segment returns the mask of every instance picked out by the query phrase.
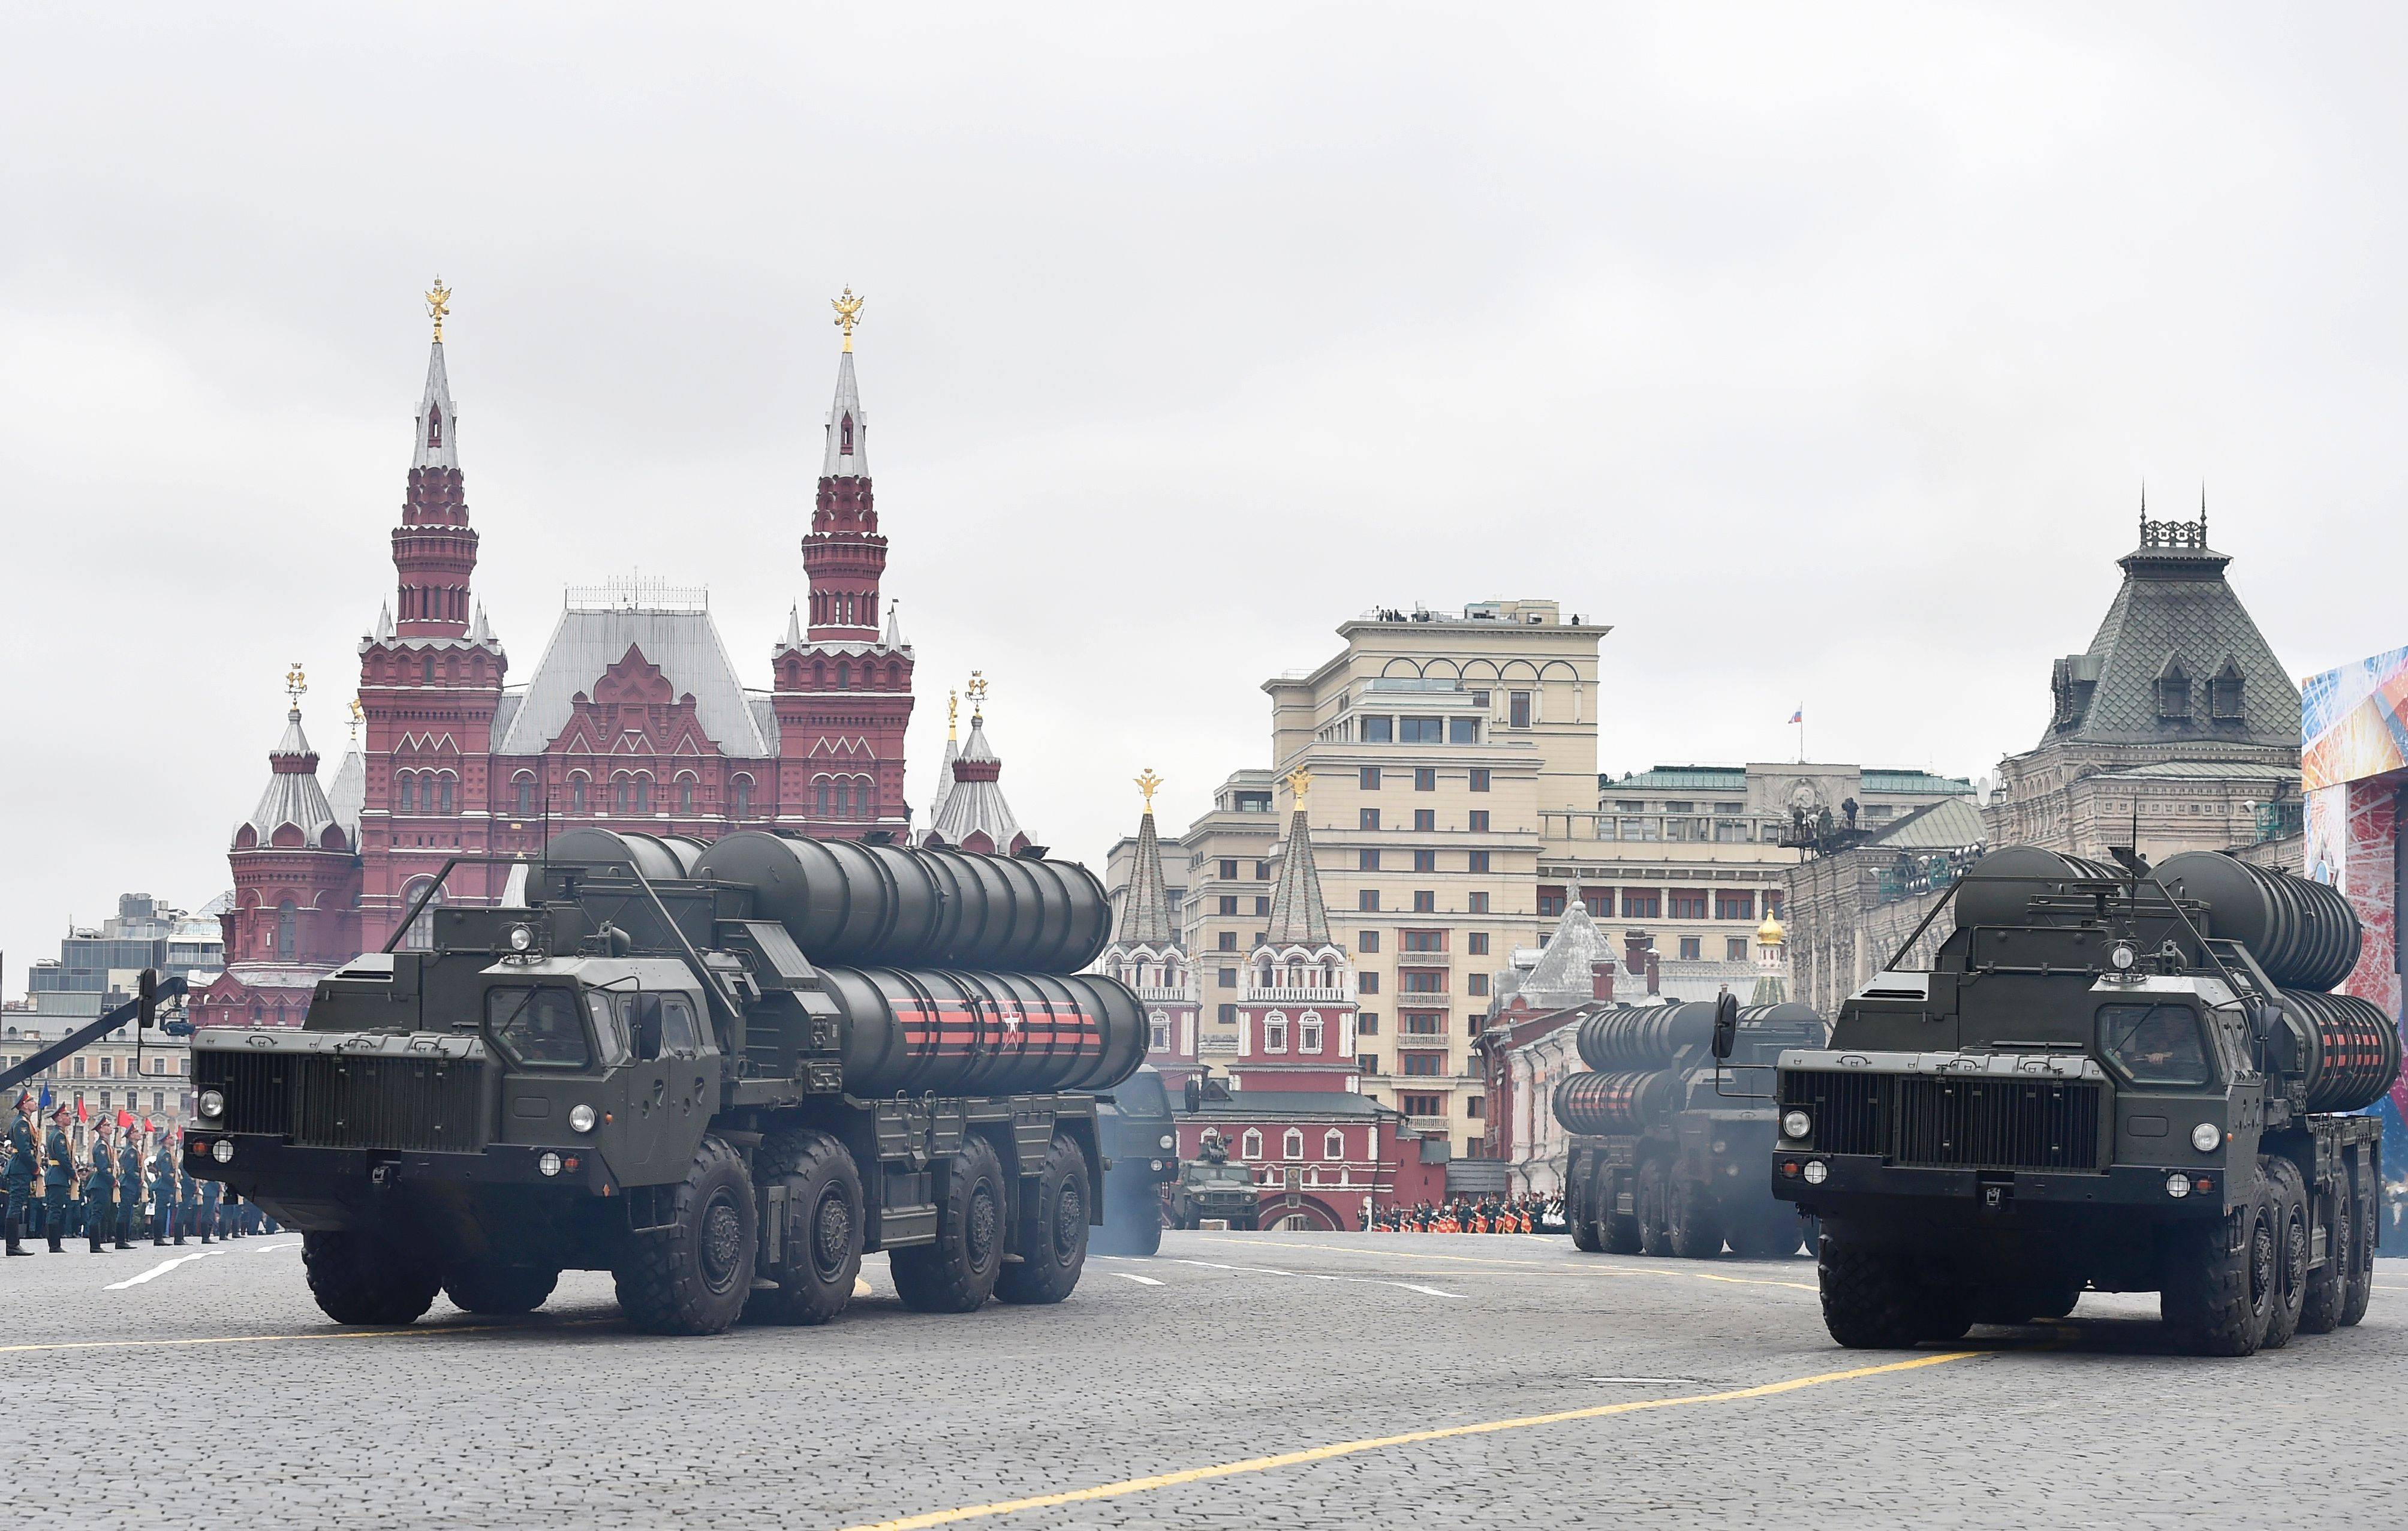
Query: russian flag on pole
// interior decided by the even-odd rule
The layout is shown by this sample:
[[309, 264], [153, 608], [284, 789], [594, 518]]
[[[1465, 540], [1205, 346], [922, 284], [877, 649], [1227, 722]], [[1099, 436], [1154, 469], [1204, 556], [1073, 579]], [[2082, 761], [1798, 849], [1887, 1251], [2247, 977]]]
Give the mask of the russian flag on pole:
[[1794, 724], [1802, 723], [1802, 707], [1794, 712], [1788, 723]]

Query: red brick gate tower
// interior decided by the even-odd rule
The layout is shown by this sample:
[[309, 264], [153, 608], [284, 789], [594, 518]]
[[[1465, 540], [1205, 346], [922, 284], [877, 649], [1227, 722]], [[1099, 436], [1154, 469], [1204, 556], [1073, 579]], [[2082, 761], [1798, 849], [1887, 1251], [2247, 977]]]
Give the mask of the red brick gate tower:
[[[435, 324], [429, 368], [419, 411], [402, 519], [392, 534], [397, 596], [359, 648], [367, 769], [358, 846], [364, 861], [360, 936], [369, 951], [380, 945], [415, 894], [452, 854], [484, 854], [490, 850], [488, 763], [508, 661], [469, 589], [480, 540], [469, 522], [458, 456], [457, 414], [449, 392], [441, 329], [450, 295], [439, 280], [426, 296]], [[499, 893], [503, 870], [471, 866], [455, 870], [442, 891], [446, 899], [464, 900]]]
[[887, 539], [880, 533], [867, 453], [867, 419], [859, 396], [851, 341], [862, 302], [847, 291], [835, 304], [844, 338], [810, 531], [800, 544], [810, 585], [808, 621], [799, 608], [773, 653], [780, 757], [781, 821], [814, 834], [856, 835], [879, 828], [904, 838], [910, 824], [905, 799], [905, 735], [912, 707], [913, 658], [891, 607], [882, 614], [880, 584], [887, 555]]

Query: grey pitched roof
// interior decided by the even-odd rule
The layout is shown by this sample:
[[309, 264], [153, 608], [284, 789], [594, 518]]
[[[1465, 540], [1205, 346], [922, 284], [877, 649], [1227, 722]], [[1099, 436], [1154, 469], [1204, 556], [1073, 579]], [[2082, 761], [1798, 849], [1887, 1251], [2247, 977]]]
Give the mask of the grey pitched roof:
[[694, 696], [699, 726], [725, 756], [771, 759], [778, 753], [776, 730], [764, 730], [706, 610], [566, 609], [512, 713], [506, 734], [497, 716], [495, 754], [539, 754], [571, 720], [574, 695], [590, 693], [601, 675], [635, 649], [680, 693]]
[[954, 786], [953, 766], [960, 756], [959, 741], [949, 733], [939, 768], [937, 783], [929, 808], [929, 822], [932, 827], [940, 816]]
[[1201, 1119], [1223, 1118], [1234, 1120], [1347, 1116], [1368, 1117], [1398, 1114], [1370, 1097], [1349, 1092], [1296, 1091], [1269, 1089], [1240, 1090], [1229, 1100], [1210, 1099], [1202, 1102], [1200, 1109], [1190, 1114], [1175, 1097], [1173, 1105], [1175, 1114]]
[[1292, 812], [1287, 840], [1283, 848], [1279, 880], [1274, 888], [1264, 944], [1274, 947], [1298, 946], [1314, 947], [1330, 944], [1328, 923], [1305, 811], [1300, 807]]
[[359, 823], [365, 801], [366, 772], [364, 757], [354, 745], [348, 751], [327, 793], [328, 801], [337, 820], [354, 847], [359, 844]]
[[1591, 918], [1584, 899], [1572, 898], [1568, 904], [1537, 965], [1514, 985], [1513, 992], [1521, 994], [1533, 1009], [1542, 1009], [1586, 1004], [1594, 998], [1593, 964], [1614, 957], [1607, 937]]
[[1968, 798], [1949, 797], [1923, 807], [1885, 826], [1869, 843], [1903, 850], [1964, 849], [1985, 840], [1986, 833], [1979, 808]]
[[940, 808], [932, 815], [931, 833], [948, 845], [960, 846], [968, 843], [972, 836], [983, 834], [996, 851], [1009, 852], [1025, 838], [999, 787], [1000, 761], [983, 733], [982, 716], [973, 713], [970, 737], [951, 766], [954, 780], [952, 790], [944, 795]]
[[288, 711], [288, 727], [270, 755], [271, 776], [252, 812], [236, 831], [237, 842], [245, 827], [251, 830], [258, 846], [269, 845], [279, 830], [290, 824], [300, 832], [303, 846], [322, 848], [325, 832], [339, 822], [316, 777], [319, 759], [303, 732], [299, 709]]
[[1159, 948], [1170, 944], [1175, 938], [1169, 913], [1154, 813], [1149, 808], [1141, 818], [1129, 883], [1124, 900], [1115, 943], [1125, 945], [1144, 944]]
[[[2126, 576], [2086, 654], [2058, 662], [2058, 705], [2042, 742], [2073, 741], [2110, 744], [2209, 742], [2298, 748], [2300, 694], [2224, 576], [2229, 558], [2206, 547], [2204, 520], [2196, 523], [2144, 523], [2143, 545], [2118, 561]], [[2156, 682], [2175, 665], [2192, 684], [2188, 719], [2161, 718]], [[2210, 682], [2229, 662], [2241, 679], [2240, 716], [2226, 721], [2212, 717]]]
[[[841, 351], [836, 392], [827, 421], [823, 477], [868, 477], [866, 453], [867, 416], [860, 401], [852, 351]], [[850, 451], [847, 451], [847, 422], [850, 425]]]
[[1709, 791], [1742, 792], [1747, 784], [1745, 767], [1693, 766], [1659, 766], [1643, 772], [1628, 773], [1617, 780], [1609, 773], [1599, 773], [1599, 787], [1636, 790]]
[[449, 392], [443, 345], [438, 339], [432, 344], [427, 378], [416, 419], [416, 434], [411, 466], [457, 468], [456, 435], [457, 416]]

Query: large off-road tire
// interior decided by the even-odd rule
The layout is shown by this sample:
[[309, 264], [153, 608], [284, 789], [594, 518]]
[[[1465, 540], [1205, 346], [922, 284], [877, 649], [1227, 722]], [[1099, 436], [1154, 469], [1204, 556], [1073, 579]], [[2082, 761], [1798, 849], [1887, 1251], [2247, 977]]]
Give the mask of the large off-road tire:
[[2277, 1285], [2260, 1348], [2270, 1350], [2285, 1347], [2300, 1328], [2306, 1293], [2312, 1228], [2303, 1179], [2294, 1162], [2281, 1154], [2261, 1155], [2261, 1170], [2274, 1203], [2277, 1266]]
[[2161, 1317], [2180, 1345], [2195, 1354], [2242, 1357], [2255, 1353], [2264, 1337], [2278, 1284], [2273, 1199], [2261, 1176], [2258, 1177], [2231, 1213], [2221, 1219], [2177, 1224], [2166, 1238], [2160, 1279]]
[[1670, 1238], [1673, 1253], [1683, 1258], [1704, 1259], [1721, 1255], [1724, 1246], [1723, 1220], [1711, 1184], [1683, 1178], [1673, 1186], [1670, 1199]]
[[454, 1268], [444, 1280], [443, 1292], [454, 1305], [466, 1312], [488, 1315], [519, 1315], [539, 1309], [556, 1287], [559, 1272], [550, 1267], [476, 1263]]
[[1668, 1221], [1670, 1188], [1668, 1168], [1660, 1159], [1651, 1159], [1642, 1164], [1637, 1172], [1635, 1190], [1636, 1221], [1640, 1237], [1641, 1252], [1653, 1256], [1669, 1256], [1674, 1252]]
[[755, 1154], [765, 1179], [773, 1177], [784, 1186], [784, 1227], [781, 1230], [774, 1286], [752, 1289], [742, 1311], [752, 1322], [804, 1325], [823, 1324], [838, 1315], [851, 1300], [859, 1273], [865, 1239], [863, 1194], [857, 1166], [848, 1148], [832, 1135], [817, 1130], [794, 1130], [771, 1136]]
[[1106, 1180], [1106, 1220], [1102, 1227], [1091, 1235], [1091, 1247], [1097, 1253], [1129, 1256], [1150, 1256], [1159, 1252], [1164, 1220], [1159, 1198], [1151, 1181], [1141, 1183], [1136, 1190], [1115, 1193], [1109, 1172]]
[[1601, 1223], [1583, 1216], [1568, 1214], [1570, 1233], [1576, 1249], [1584, 1252], [1600, 1252], [1604, 1242], [1604, 1230]]
[[2355, 1207], [2347, 1180], [2335, 1189], [2332, 1224], [2328, 1231], [2327, 1257], [2323, 1265], [2308, 1272], [2299, 1327], [2301, 1333], [2323, 1335], [2340, 1326], [2348, 1278], [2355, 1260]]
[[340, 1324], [396, 1327], [413, 1323], [430, 1308], [441, 1283], [430, 1263], [366, 1232], [304, 1232], [302, 1253], [308, 1288], [322, 1311]]
[[1021, 1215], [1014, 1243], [1019, 1261], [1005, 1264], [995, 1281], [995, 1295], [1002, 1301], [1025, 1305], [1059, 1303], [1075, 1288], [1082, 1270], [1089, 1241], [1090, 1182], [1086, 1161], [1076, 1141], [1058, 1133], [1051, 1141], [1040, 1172], [1032, 1184], [1024, 1180]]
[[1838, 1344], [1854, 1349], [1907, 1349], [1926, 1338], [1923, 1294], [1905, 1257], [1895, 1250], [1859, 1245], [1836, 1235], [1824, 1238], [1818, 1255], [1818, 1282], [1827, 1328]]
[[2354, 1257], [2344, 1276], [2339, 1324], [2344, 1327], [2358, 1324], [2369, 1308], [2380, 1204], [2372, 1174], [2353, 1174], [2351, 1195]]
[[930, 1312], [970, 1312], [982, 1307], [994, 1291], [1005, 1249], [1007, 1199], [998, 1155], [985, 1140], [972, 1138], [963, 1150], [939, 1166], [938, 1236], [932, 1244], [895, 1250], [889, 1259], [898, 1295], [909, 1309]]
[[757, 1212], [752, 1178], [738, 1152], [715, 1136], [703, 1138], [683, 1181], [674, 1188], [674, 1223], [660, 1231], [632, 1235], [613, 1272], [619, 1303], [630, 1324], [642, 1332], [668, 1335], [705, 1335], [725, 1331], [740, 1315], [750, 1295], [758, 1246]]

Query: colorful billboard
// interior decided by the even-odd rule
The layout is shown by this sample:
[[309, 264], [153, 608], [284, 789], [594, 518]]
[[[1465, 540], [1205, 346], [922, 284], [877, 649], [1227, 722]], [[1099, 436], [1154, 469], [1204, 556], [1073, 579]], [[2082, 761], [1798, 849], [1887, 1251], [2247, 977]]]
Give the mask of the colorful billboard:
[[2305, 792], [2408, 768], [2408, 648], [2402, 648], [2311, 677], [2302, 686], [2302, 787]]

